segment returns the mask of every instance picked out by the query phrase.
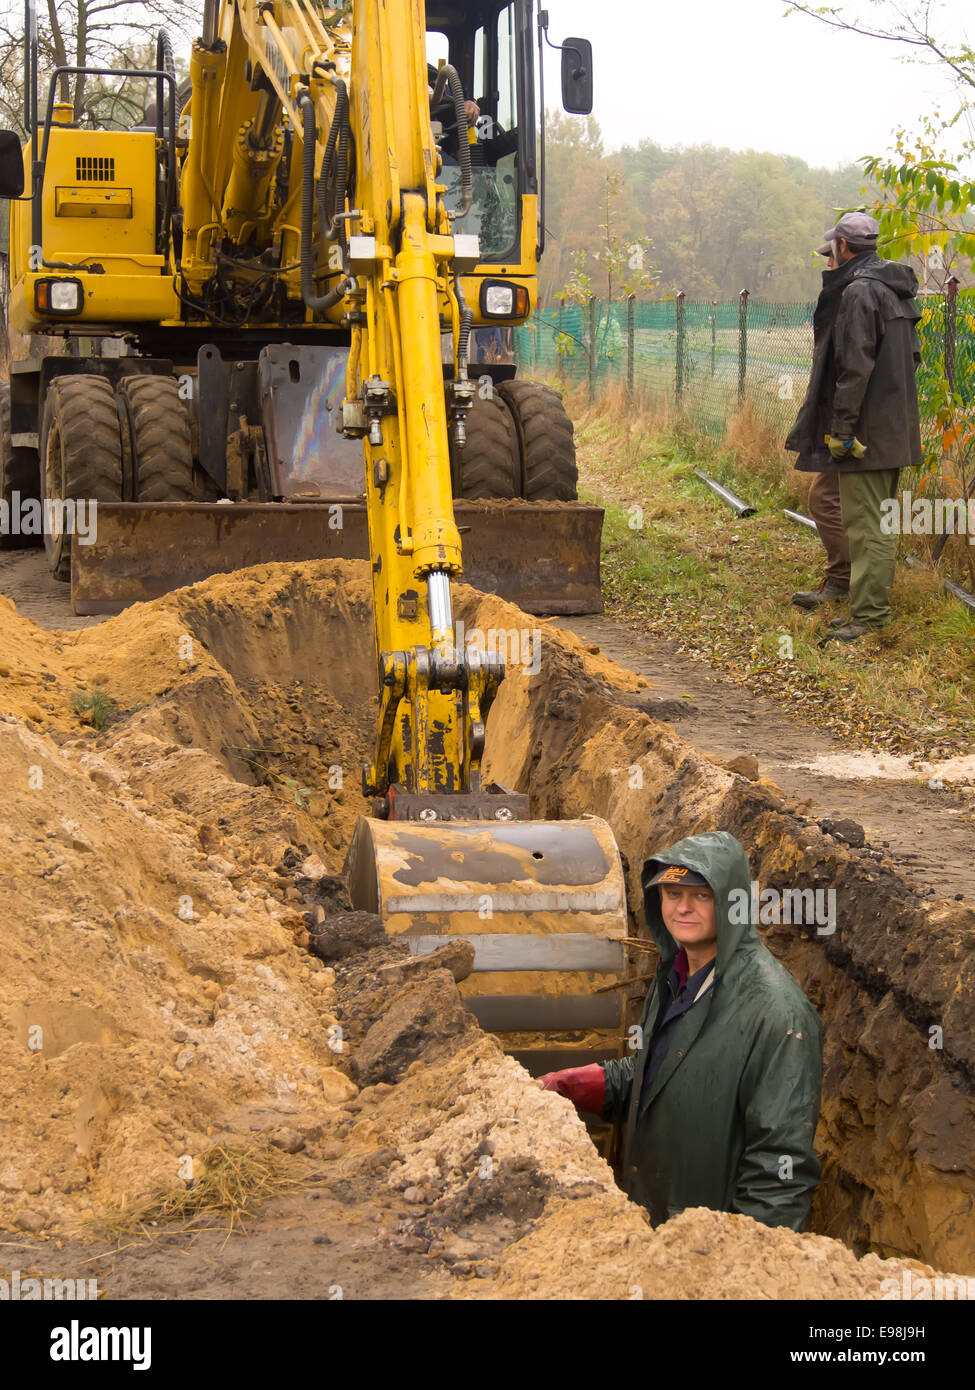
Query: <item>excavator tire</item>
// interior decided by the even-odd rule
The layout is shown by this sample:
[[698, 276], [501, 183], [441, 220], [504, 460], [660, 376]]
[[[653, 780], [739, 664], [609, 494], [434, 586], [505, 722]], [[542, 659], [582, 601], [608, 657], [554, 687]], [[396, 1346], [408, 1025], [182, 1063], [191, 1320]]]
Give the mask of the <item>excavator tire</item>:
[[[109, 380], [87, 374], [58, 376], [51, 384], [45, 400], [40, 443], [43, 491], [46, 500], [94, 500], [100, 502], [118, 502], [122, 494], [122, 446], [113, 390]], [[65, 582], [70, 580], [71, 550], [70, 535], [45, 529], [44, 542], [52, 572], [56, 578]]]
[[7, 505], [7, 513], [11, 520], [11, 525], [7, 533], [0, 532], [0, 549], [16, 549], [39, 544], [40, 537], [20, 535], [13, 527], [13, 494], [17, 493], [22, 501], [38, 497], [38, 472], [37, 455], [33, 450], [13, 447], [11, 441], [10, 381], [2, 381], [0, 385], [0, 497]]
[[465, 446], [459, 450], [451, 437], [451, 459], [453, 476], [457, 481], [454, 495], [463, 499], [513, 499], [520, 495], [520, 471], [518, 438], [514, 421], [506, 404], [493, 393], [485, 398], [477, 398], [466, 419], [467, 440]]
[[135, 500], [139, 502], [168, 502], [191, 501], [196, 499], [193, 458], [189, 419], [174, 378], [150, 375], [134, 375], [121, 378], [118, 393], [128, 419], [133, 457], [135, 482]]
[[578, 477], [572, 425], [557, 392], [542, 383], [513, 380], [501, 383], [497, 389], [514, 416], [520, 445], [522, 476], [521, 496], [528, 501], [576, 501]]

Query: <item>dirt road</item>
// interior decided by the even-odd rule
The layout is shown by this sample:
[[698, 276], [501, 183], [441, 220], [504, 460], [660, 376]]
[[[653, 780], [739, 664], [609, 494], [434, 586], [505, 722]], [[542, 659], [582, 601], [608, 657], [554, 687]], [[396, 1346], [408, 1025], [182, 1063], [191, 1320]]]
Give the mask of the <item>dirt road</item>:
[[[659, 640], [608, 618], [587, 617], [557, 621], [620, 665], [649, 679], [658, 708], [647, 707], [702, 752], [725, 760], [754, 756], [759, 773], [799, 800], [812, 799], [811, 813], [818, 817], [851, 818], [862, 825], [869, 845], [882, 851], [908, 875], [941, 896], [975, 900], [975, 869], [971, 849], [975, 823], [973, 791], [943, 778], [940, 790], [928, 784], [932, 779], [909, 767], [905, 759], [852, 753], [770, 701], [713, 672], [705, 664], [678, 654], [677, 643]], [[884, 769], [889, 776], [870, 775], [876, 769]]]

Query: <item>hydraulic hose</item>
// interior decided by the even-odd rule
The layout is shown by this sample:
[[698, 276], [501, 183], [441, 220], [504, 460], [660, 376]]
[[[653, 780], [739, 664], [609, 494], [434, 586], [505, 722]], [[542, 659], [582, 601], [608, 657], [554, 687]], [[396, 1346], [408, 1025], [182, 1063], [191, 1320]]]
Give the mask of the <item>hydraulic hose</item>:
[[164, 139], [164, 102], [167, 95], [171, 101], [176, 99], [173, 93], [175, 89], [175, 66], [172, 45], [167, 31], [160, 29], [157, 34], [156, 55], [156, 71], [169, 73], [174, 79], [173, 88], [160, 77], [156, 79], [156, 113], [157, 139]]
[[336, 92], [336, 102], [323, 156], [318, 187], [320, 225], [325, 238], [331, 241], [339, 239], [341, 224], [336, 222], [336, 217], [343, 209], [348, 178], [349, 124], [349, 104], [346, 84], [334, 75], [331, 80]]
[[[314, 171], [317, 135], [314, 102], [306, 95], [301, 103], [303, 127], [301, 232], [300, 258], [302, 299], [306, 307], [315, 312], [328, 310], [336, 305], [348, 292], [350, 281], [345, 277], [332, 289], [323, 295], [316, 295], [314, 289], [314, 257], [313, 234], [314, 194], [315, 175]], [[334, 117], [329, 134], [329, 142], [333, 142], [333, 133], [337, 129]]]
[[470, 145], [467, 136], [468, 125], [462, 84], [455, 68], [449, 64], [444, 64], [439, 68], [430, 107], [435, 108], [439, 103], [445, 87], [449, 87], [450, 96], [453, 101], [456, 116], [457, 130], [458, 158], [461, 172], [462, 204], [457, 216], [462, 217], [470, 210], [473, 194], [473, 187]]
[[466, 379], [469, 355], [469, 343], [472, 324], [473, 313], [464, 296], [459, 272], [455, 272], [454, 281], [455, 293], [461, 310], [460, 327], [458, 338], [458, 374], [460, 379]]
[[[160, 141], [164, 141], [164, 127], [173, 128], [180, 113], [177, 95], [175, 64], [172, 45], [167, 31], [160, 29], [157, 36], [156, 53], [156, 68], [158, 72], [165, 72], [173, 78], [172, 84], [160, 77], [156, 78], [156, 113], [157, 135]], [[163, 210], [157, 236], [158, 251], [165, 256], [171, 227], [175, 197], [176, 167], [176, 149], [170, 141], [166, 139], [166, 181]], [[164, 97], [168, 97], [171, 107], [170, 116], [174, 119], [164, 122]]]

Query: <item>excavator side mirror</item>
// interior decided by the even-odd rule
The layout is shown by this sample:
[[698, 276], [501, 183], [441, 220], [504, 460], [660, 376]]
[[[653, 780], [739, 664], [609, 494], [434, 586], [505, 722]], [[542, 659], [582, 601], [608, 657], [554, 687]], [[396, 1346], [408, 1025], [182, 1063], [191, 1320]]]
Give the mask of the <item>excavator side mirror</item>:
[[589, 115], [592, 111], [593, 99], [592, 48], [590, 41], [582, 38], [567, 38], [561, 46], [562, 52], [561, 64], [562, 102], [564, 110], [569, 114]]
[[3, 129], [0, 133], [0, 197], [12, 199], [20, 198], [24, 191], [24, 168], [21, 141], [18, 133]]

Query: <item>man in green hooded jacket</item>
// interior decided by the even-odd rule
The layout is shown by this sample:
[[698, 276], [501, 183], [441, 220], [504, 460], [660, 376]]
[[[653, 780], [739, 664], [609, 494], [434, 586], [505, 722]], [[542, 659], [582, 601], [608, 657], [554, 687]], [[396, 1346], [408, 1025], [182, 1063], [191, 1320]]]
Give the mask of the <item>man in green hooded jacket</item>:
[[802, 1229], [821, 1170], [812, 1144], [819, 1112], [822, 1075], [822, 1041], [819, 1017], [794, 979], [761, 942], [752, 919], [749, 862], [739, 841], [723, 830], [686, 838], [644, 863], [642, 879], [646, 917], [661, 958], [644, 1009], [636, 1051], [626, 1059], [548, 1074], [541, 1084], [572, 1099], [579, 1108], [624, 1123], [623, 1186], [631, 1197], [646, 1207], [655, 1226], [691, 1206], [746, 1214], [764, 1223]]

